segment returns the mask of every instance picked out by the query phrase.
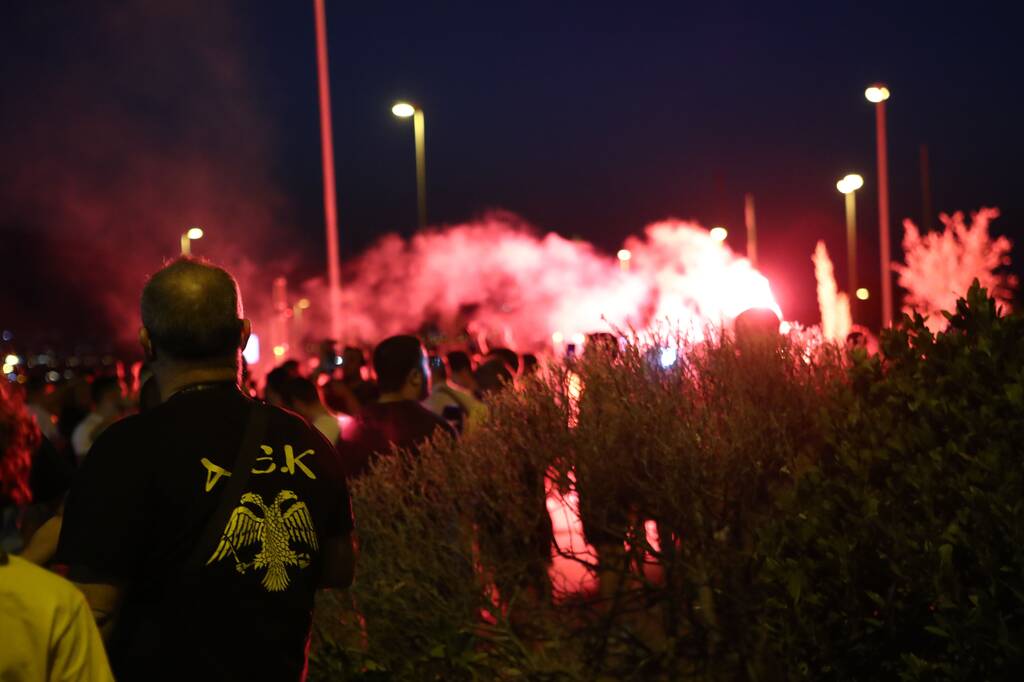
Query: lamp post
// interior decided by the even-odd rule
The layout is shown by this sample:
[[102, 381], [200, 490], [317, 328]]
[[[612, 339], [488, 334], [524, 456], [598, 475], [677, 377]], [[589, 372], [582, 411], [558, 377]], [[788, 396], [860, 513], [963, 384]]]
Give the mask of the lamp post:
[[836, 183], [836, 187], [845, 197], [847, 241], [848, 294], [852, 296], [857, 290], [856, 213], [855, 193], [863, 186], [863, 178], [856, 174], [849, 174]]
[[884, 84], [875, 84], [866, 89], [865, 96], [868, 101], [875, 104], [876, 116], [876, 142], [878, 173], [878, 193], [880, 244], [882, 315], [882, 328], [890, 326], [892, 322], [892, 284], [890, 242], [887, 149], [885, 103], [890, 97], [890, 90]]
[[198, 227], [192, 227], [182, 234], [180, 239], [181, 255], [184, 256], [191, 256], [191, 241], [198, 240], [204, 236], [204, 232], [202, 228]]
[[341, 334], [341, 292], [335, 175], [330, 100], [326, 27], [324, 0], [314, 0], [317, 46], [318, 86], [320, 119], [326, 237], [329, 299], [329, 314], [331, 335], [333, 339], [339, 339]]
[[413, 118], [415, 145], [418, 211], [418, 225], [421, 230], [425, 228], [427, 224], [425, 171], [425, 144], [424, 115], [422, 109], [407, 102], [398, 102], [392, 106], [392, 113], [398, 118]]

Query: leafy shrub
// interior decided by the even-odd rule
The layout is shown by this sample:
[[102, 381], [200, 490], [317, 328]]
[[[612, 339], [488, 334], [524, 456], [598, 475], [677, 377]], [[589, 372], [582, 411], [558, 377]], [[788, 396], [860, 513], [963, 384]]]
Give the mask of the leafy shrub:
[[1024, 439], [1024, 318], [999, 316], [995, 304], [976, 283], [948, 320], [948, 329], [934, 337], [921, 317], [905, 318], [899, 328], [883, 336], [881, 357], [859, 357], [829, 433], [827, 450], [819, 465], [808, 470], [792, 492], [780, 498], [774, 527], [762, 537], [761, 550], [766, 566], [761, 580], [768, 588], [764, 624], [790, 679], [1005, 679], [1024, 662], [1024, 481], [1020, 449]]
[[[949, 330], [934, 337], [917, 317], [884, 337], [880, 356], [845, 358], [832, 345], [813, 347], [795, 340], [739, 344], [724, 337], [693, 345], [675, 339], [635, 342], [613, 355], [596, 351], [493, 398], [486, 424], [457, 442], [437, 440], [414, 457], [397, 453], [353, 485], [353, 504], [361, 545], [357, 580], [350, 593], [331, 595], [318, 608], [313, 679], [466, 680], [530, 680], [996, 679], [1019, 663], [1024, 569], [1019, 443], [1024, 442], [1024, 319], [1002, 316], [977, 287], [950, 318]], [[545, 490], [577, 499], [588, 538], [602, 560], [582, 551], [564, 556], [602, 579], [600, 590], [569, 591], [547, 580], [550, 534]], [[656, 360], [658, 347], [679, 347], [679, 361], [666, 370]]]

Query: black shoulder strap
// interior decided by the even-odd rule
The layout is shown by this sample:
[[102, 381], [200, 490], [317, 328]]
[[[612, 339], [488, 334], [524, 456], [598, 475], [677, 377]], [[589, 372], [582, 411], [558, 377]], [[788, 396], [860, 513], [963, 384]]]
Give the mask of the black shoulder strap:
[[232, 513], [237, 506], [250, 478], [252, 468], [260, 452], [260, 446], [267, 430], [270, 408], [261, 402], [255, 402], [251, 410], [238, 454], [231, 475], [227, 479], [227, 486], [223, 489], [218, 506], [208, 521], [189, 558], [185, 565], [186, 570], [195, 571], [205, 565], [209, 557], [214, 553]]

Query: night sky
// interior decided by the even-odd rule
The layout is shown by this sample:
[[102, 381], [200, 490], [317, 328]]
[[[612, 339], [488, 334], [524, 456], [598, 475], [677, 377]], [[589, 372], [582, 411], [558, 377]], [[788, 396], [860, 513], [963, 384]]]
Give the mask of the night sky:
[[[826, 240], [844, 283], [843, 203], [833, 183], [848, 171], [861, 172], [867, 184], [859, 196], [862, 281], [877, 292], [877, 223], [873, 111], [862, 92], [874, 80], [888, 83], [894, 246], [898, 246], [902, 218], [922, 219], [918, 145], [930, 146], [934, 213], [996, 205], [1004, 212], [993, 229], [1020, 242], [1024, 212], [1019, 171], [1024, 148], [1019, 39], [1006, 4], [816, 3], [617, 4], [607, 10], [590, 3], [352, 3], [327, 0], [342, 255], [351, 256], [390, 230], [408, 234], [416, 227], [412, 125], [389, 114], [395, 99], [412, 98], [426, 111], [429, 216], [432, 224], [461, 223], [492, 209], [512, 210], [539, 229], [584, 238], [611, 252], [650, 221], [672, 216], [728, 226], [733, 247], [743, 251], [742, 194], [752, 191], [757, 202], [762, 267], [788, 317], [817, 322], [811, 252], [818, 237]], [[2, 13], [0, 235], [6, 245], [0, 323], [101, 335], [113, 297], [133, 309], [141, 277], [172, 251], [178, 225], [215, 225], [208, 248], [248, 249], [250, 258], [299, 277], [322, 269], [322, 199], [312, 2], [17, 3]]]

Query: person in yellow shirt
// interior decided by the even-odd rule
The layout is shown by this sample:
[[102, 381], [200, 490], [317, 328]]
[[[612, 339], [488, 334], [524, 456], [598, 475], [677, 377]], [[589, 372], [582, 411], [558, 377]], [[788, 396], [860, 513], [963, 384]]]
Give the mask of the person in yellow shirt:
[[[81, 592], [68, 581], [24, 559], [0, 550], [0, 681], [34, 681], [105, 682], [113, 678], [93, 615]], [[31, 501], [27, 483], [31, 450], [38, 437], [38, 428], [26, 411], [20, 396], [3, 382], [0, 386], [0, 508], [24, 505]]]
[[70, 582], [17, 556], [0, 554], [0, 648], [0, 680], [105, 682], [113, 678], [93, 615], [82, 594]]

